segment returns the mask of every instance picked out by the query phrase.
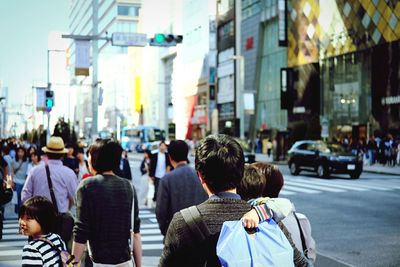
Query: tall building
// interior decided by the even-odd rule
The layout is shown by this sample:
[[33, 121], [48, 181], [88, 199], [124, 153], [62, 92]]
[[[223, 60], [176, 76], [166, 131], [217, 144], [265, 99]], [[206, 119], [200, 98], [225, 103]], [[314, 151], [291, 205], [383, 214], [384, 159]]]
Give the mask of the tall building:
[[[314, 116], [319, 116], [322, 132], [322, 137], [339, 140], [346, 136], [361, 141], [366, 140], [370, 135], [375, 134], [384, 137], [389, 133], [396, 135], [400, 135], [400, 85], [399, 58], [400, 46], [400, 1], [369, 1], [363, 0], [351, 1], [345, 0], [335, 1], [331, 0], [323, 1], [301, 0], [303, 1], [288, 1], [288, 66], [293, 74], [293, 109], [288, 110], [289, 122], [293, 122], [300, 119], [310, 119]], [[315, 96], [319, 97], [320, 101], [315, 101]]]
[[[119, 120], [124, 124], [133, 123], [138, 118], [136, 108], [132, 105], [135, 92], [135, 79], [132, 79], [132, 57], [128, 56], [128, 47], [114, 47], [103, 37], [109, 37], [116, 32], [138, 32], [139, 16], [141, 5], [141, 0], [93, 0], [89, 1], [71, 0], [70, 17], [70, 35], [98, 36], [103, 38], [97, 41], [91, 41], [91, 64], [89, 76], [76, 75], [71, 71], [71, 88], [77, 92], [76, 119], [79, 123], [79, 130], [81, 135], [89, 135], [92, 131], [93, 118], [97, 113], [98, 130], [105, 130], [113, 132], [117, 130]], [[71, 65], [75, 66], [75, 53], [76, 49], [75, 42], [72, 41], [69, 50]], [[96, 73], [93, 73], [93, 69], [97, 69]], [[72, 66], [71, 70], [76, 69]]]
[[211, 124], [213, 120], [212, 116], [212, 112], [215, 106], [215, 89], [216, 67], [216, 57], [217, 53], [216, 46], [216, 23], [215, 19], [216, 11], [216, 5], [214, 0], [203, 1], [189, 0], [185, 0], [183, 4], [183, 31], [184, 41], [182, 45], [183, 61], [184, 67], [192, 71], [186, 75], [184, 89], [186, 93], [187, 105], [187, 109], [189, 113], [187, 133], [185, 137], [191, 139], [200, 139], [204, 137], [212, 131]]
[[244, 2], [242, 9], [242, 48], [245, 59], [245, 88], [256, 88], [256, 107], [255, 116], [250, 118], [249, 131], [262, 139], [271, 138], [277, 141], [277, 156], [283, 158], [291, 141], [307, 138], [324, 138], [330, 140], [339, 140], [345, 137], [363, 141], [373, 134], [384, 137], [388, 134], [400, 135], [400, 73], [399, 69], [400, 29], [400, 1], [392, 1], [304, 0], [255, 0]]

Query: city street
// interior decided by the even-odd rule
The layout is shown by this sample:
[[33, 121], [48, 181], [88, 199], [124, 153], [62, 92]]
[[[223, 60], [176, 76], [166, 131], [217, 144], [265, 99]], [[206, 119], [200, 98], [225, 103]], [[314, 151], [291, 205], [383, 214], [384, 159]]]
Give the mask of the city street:
[[[316, 266], [396, 266], [400, 261], [400, 230], [397, 223], [400, 219], [398, 204], [400, 200], [400, 177], [394, 176], [369, 173], [364, 172], [359, 180], [350, 180], [346, 175], [338, 175], [328, 179], [316, 178], [314, 174], [305, 172], [297, 176], [290, 176], [287, 166], [282, 165], [278, 166], [284, 174], [285, 180], [285, 185], [280, 197], [287, 197], [295, 203], [297, 211], [307, 215], [311, 223], [313, 236], [316, 241], [318, 254]], [[143, 248], [143, 260], [144, 266], [156, 266], [162, 249], [162, 236], [159, 232], [153, 209], [145, 208], [140, 211]], [[16, 234], [18, 229], [16, 216], [6, 219], [3, 234], [3, 238], [0, 242], [0, 266], [20, 266], [20, 257], [22, 248], [26, 241], [25, 237]], [[140, 177], [139, 167], [142, 154], [129, 153], [130, 163], [135, 185]], [[152, 193], [152, 188], [150, 184], [149, 197]], [[189, 160], [194, 163], [193, 156]]]
[[364, 172], [358, 180], [350, 180], [347, 175], [339, 175], [326, 179], [317, 178], [313, 173], [302, 172], [299, 176], [290, 176], [287, 166], [279, 166], [285, 176], [285, 185], [281, 195], [292, 200], [296, 207], [297, 211], [306, 214], [310, 221], [312, 228], [312, 235], [316, 241], [318, 254], [316, 266], [398, 266], [400, 262], [400, 229], [398, 223], [400, 219], [399, 205], [400, 201], [400, 177], [391, 175], [383, 175]]

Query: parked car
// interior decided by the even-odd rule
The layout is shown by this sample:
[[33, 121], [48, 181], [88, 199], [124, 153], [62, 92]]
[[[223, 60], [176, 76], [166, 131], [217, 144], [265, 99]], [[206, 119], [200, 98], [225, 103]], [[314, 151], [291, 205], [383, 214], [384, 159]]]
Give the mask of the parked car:
[[303, 141], [299, 141], [294, 144], [288, 152], [289, 156], [289, 160], [288, 163], [291, 175], [298, 175], [300, 171], [306, 170], [309, 171], [316, 172], [319, 177], [329, 177], [330, 173], [349, 174], [352, 179], [358, 179], [362, 173], [363, 165], [362, 155], [355, 155], [349, 152], [346, 152], [339, 144], [330, 144], [320, 141], [305, 140]]

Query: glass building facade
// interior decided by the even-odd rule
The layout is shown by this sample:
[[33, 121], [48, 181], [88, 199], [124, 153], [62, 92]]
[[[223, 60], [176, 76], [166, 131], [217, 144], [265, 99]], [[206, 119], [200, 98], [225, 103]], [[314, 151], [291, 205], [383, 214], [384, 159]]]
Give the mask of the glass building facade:
[[[365, 0], [326, 0], [322, 1], [312, 0], [305, 0], [295, 1], [287, 1], [288, 9], [287, 13], [288, 23], [288, 66], [294, 70], [294, 77], [293, 86], [294, 96], [301, 96], [307, 98], [306, 89], [310, 83], [318, 87], [320, 96], [319, 119], [328, 125], [328, 131], [324, 137], [331, 139], [339, 139], [345, 136], [360, 139], [366, 139], [369, 135], [378, 133], [383, 136], [389, 133], [398, 134], [400, 129], [398, 96], [400, 96], [399, 79], [400, 2], [380, 0], [369, 1]], [[292, 111], [288, 110], [289, 123], [301, 119], [306, 119], [315, 114], [306, 108], [300, 110], [295, 97]], [[303, 69], [315, 69], [311, 72], [300, 75]], [[312, 73], [317, 73], [319, 84], [314, 81]], [[292, 117], [296, 110], [298, 115]]]

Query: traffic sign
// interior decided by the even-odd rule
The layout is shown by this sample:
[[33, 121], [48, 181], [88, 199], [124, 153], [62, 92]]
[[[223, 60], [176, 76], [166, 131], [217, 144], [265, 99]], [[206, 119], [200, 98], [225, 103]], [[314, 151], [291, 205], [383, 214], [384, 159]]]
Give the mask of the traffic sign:
[[46, 92], [47, 88], [43, 87], [36, 87], [36, 110], [39, 111], [45, 111], [46, 109]]
[[147, 35], [142, 33], [132, 33], [120, 32], [116, 32], [112, 34], [111, 42], [113, 46], [139, 46], [143, 47], [147, 45], [148, 41], [147, 39]]

